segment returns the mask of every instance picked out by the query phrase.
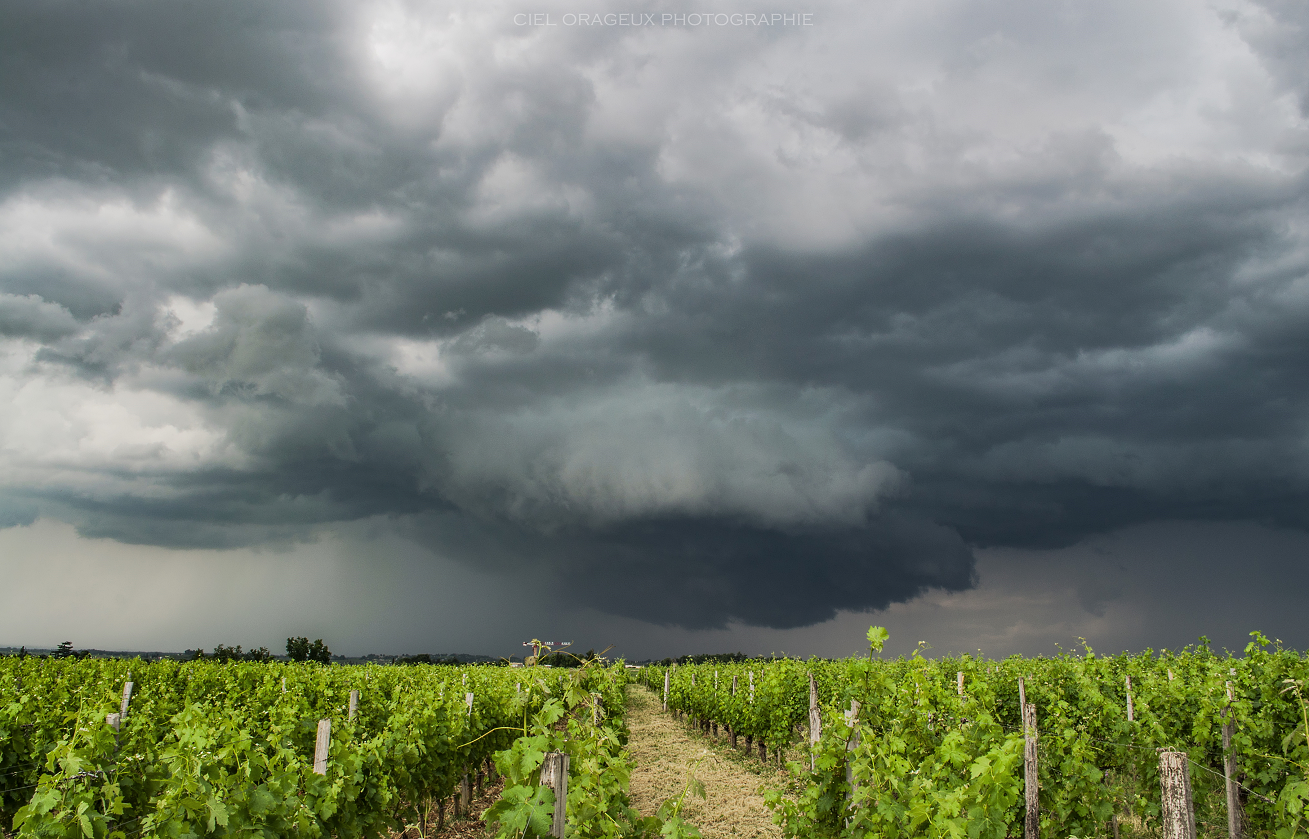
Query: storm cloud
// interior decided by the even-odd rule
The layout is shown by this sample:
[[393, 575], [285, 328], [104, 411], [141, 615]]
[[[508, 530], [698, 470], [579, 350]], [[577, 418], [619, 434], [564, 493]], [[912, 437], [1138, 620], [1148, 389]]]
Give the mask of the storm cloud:
[[552, 9], [554, 26], [523, 25], [527, 2], [0, 4], [0, 525], [59, 518], [87, 536], [188, 551], [309, 544], [333, 527], [368, 521], [474, 573], [533, 579], [561, 603], [692, 630], [736, 625], [791, 628], [978, 585], [976, 552], [1054, 550], [1151, 522], [1256, 522], [1293, 532], [1309, 526], [1309, 20], [1296, 3], [1254, 2], [820, 2], [802, 8], [809, 24], [734, 25], [729, 4], [709, 3], [725, 25], [566, 26], [564, 14], [687, 12], [662, 1], [620, 8], [597, 0]]

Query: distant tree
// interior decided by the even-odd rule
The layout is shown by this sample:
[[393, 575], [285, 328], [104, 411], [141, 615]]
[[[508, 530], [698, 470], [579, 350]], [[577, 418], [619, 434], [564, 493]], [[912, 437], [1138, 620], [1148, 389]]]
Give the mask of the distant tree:
[[215, 648], [211, 658], [220, 662], [243, 661], [266, 662], [271, 661], [272, 657], [271, 653], [263, 647], [244, 652], [239, 644], [234, 648], [219, 644]]
[[592, 648], [584, 655], [579, 655], [562, 651], [544, 654], [539, 658], [538, 664], [547, 665], [558, 668], [577, 668], [584, 662], [595, 657], [595, 652]]
[[182, 655], [182, 661], [191, 661], [205, 658], [205, 651], [201, 648], [196, 649], [186, 649]]
[[51, 656], [55, 658], [62, 658], [75, 656], [76, 654], [71, 641], [65, 641], [60, 643], [56, 649], [52, 652]]
[[[674, 661], [679, 664], [730, 663], [752, 661], [751, 657], [742, 653], [705, 654], [684, 655]], [[672, 661], [666, 659], [669, 663]]]
[[293, 637], [287, 639], [286, 650], [288, 657], [294, 661], [315, 661], [327, 664], [331, 663], [331, 654], [329, 649], [320, 638], [310, 643], [306, 637]]

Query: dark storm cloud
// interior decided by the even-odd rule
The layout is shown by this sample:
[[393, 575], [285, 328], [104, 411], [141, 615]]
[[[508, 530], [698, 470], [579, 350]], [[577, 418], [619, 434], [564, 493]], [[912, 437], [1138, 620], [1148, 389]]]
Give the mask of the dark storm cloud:
[[1302, 92], [1303, 29], [1292, 6], [1102, 5], [1080, 19], [1039, 3], [1010, 2], [989, 12], [947, 4], [825, 4], [820, 28], [793, 32], [532, 30], [514, 26], [511, 4], [222, 4], [5, 5], [0, 13], [0, 378], [14, 410], [2, 430], [13, 521], [30, 521], [33, 504], [95, 536], [174, 547], [258, 546], [307, 539], [329, 524], [384, 516], [441, 554], [512, 576], [544, 579], [560, 597], [663, 624], [795, 626], [975, 583], [972, 546], [1059, 546], [1126, 525], [1168, 519], [1254, 519], [1305, 528], [1309, 305], [1305, 128], [1284, 104]]

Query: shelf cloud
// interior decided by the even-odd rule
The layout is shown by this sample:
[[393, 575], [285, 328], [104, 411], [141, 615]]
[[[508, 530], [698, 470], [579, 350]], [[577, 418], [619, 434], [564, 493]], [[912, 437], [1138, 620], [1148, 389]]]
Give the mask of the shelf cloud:
[[[95, 6], [55, 2], [0, 9], [0, 405], [0, 525], [58, 518], [88, 537], [179, 551], [261, 550], [312, 542], [333, 528], [367, 522], [476, 574], [537, 575], [561, 604], [679, 628], [796, 627], [978, 586], [977, 551], [1059, 550], [1111, 532], [1163, 522], [1251, 522], [1303, 532], [1309, 519], [1309, 14], [1291, 2], [1103, 2], [1083, 9], [1045, 2], [814, 2], [800, 9], [765, 3], [753, 13], [809, 15], [794, 26], [664, 24], [689, 10], [671, 2], [575, 2], [542, 24], [530, 2], [209, 4], [138, 1]], [[637, 14], [641, 25], [563, 25], [612, 13]], [[691, 11], [729, 15], [742, 9], [714, 2]]]

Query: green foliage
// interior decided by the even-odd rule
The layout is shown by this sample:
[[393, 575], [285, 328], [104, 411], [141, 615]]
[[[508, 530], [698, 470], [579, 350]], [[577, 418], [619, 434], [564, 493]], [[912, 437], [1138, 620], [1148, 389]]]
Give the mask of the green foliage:
[[871, 626], [867, 633], [867, 638], [872, 652], [881, 652], [885, 642], [889, 637], [889, 633], [885, 628], [877, 626]]
[[[548, 697], [538, 689], [518, 690], [516, 672], [500, 668], [399, 668], [371, 665], [349, 668], [207, 660], [188, 662], [6, 658], [0, 661], [0, 760], [0, 818], [21, 837], [81, 837], [85, 839], [122, 839], [138, 836], [368, 837], [390, 835], [432, 798], [449, 797], [464, 773], [513, 741], [512, 727], [524, 711], [535, 712]], [[326, 776], [312, 773], [316, 721], [333, 720]], [[106, 715], [118, 712], [125, 680], [135, 682], [130, 709], [118, 732], [106, 724]], [[361, 691], [358, 715], [348, 719], [349, 691]], [[555, 695], [562, 691], [560, 679], [543, 670], [542, 680]], [[475, 694], [471, 713], [464, 700], [466, 691]]]
[[301, 662], [313, 661], [325, 664], [331, 663], [331, 652], [320, 638], [310, 643], [306, 637], [292, 637], [287, 639], [286, 648], [286, 654], [292, 661]]
[[[920, 652], [894, 660], [787, 660], [642, 668], [638, 678], [659, 693], [669, 672], [669, 707], [698, 720], [712, 720], [773, 749], [796, 745], [796, 731], [807, 725], [809, 674], [816, 680], [823, 736], [814, 753], [814, 772], [807, 760], [790, 768], [805, 781], [797, 796], [771, 791], [766, 796], [788, 836], [939, 836], [1000, 837], [1021, 833], [1023, 777], [1018, 681], [1021, 676], [1038, 717], [1041, 826], [1043, 835], [1104, 836], [1112, 814], [1131, 812], [1153, 831], [1160, 821], [1157, 748], [1182, 748], [1200, 768], [1191, 773], [1198, 821], [1224, 824], [1222, 725], [1230, 713], [1237, 722], [1234, 749], [1248, 795], [1245, 814], [1252, 831], [1288, 838], [1309, 833], [1309, 711], [1300, 694], [1309, 675], [1307, 658], [1255, 632], [1242, 657], [1215, 654], [1206, 642], [1185, 650], [1102, 656], [1085, 646], [1076, 654], [997, 661], [967, 656], [927, 660]], [[887, 639], [875, 626], [867, 635], [872, 653]], [[854, 699], [862, 706], [853, 726], [844, 717]], [[1134, 720], [1126, 717], [1128, 676], [1131, 680]], [[965, 693], [958, 693], [957, 673], [964, 672]], [[1234, 698], [1228, 708], [1227, 685], [1230, 681]]]
[[[214, 650], [210, 658], [216, 661], [223, 662], [241, 661], [264, 662], [272, 662], [272, 656], [269, 650], [263, 647], [244, 652], [239, 644], [233, 648], [219, 644]], [[197, 658], [204, 658], [203, 650], [200, 650]]]
[[561, 752], [569, 756], [567, 803], [567, 835], [579, 839], [635, 839], [662, 836], [678, 839], [698, 839], [700, 833], [675, 812], [645, 819], [631, 806], [627, 795], [632, 764], [622, 749], [627, 735], [620, 715], [608, 711], [623, 709], [626, 672], [622, 663], [608, 668], [592, 653], [564, 676], [553, 691], [545, 681], [550, 671], [533, 668], [528, 674], [532, 690], [550, 696], [534, 714], [523, 713], [523, 723], [512, 746], [495, 754], [496, 767], [507, 781], [502, 797], [483, 816], [495, 829], [498, 838], [547, 836], [551, 827], [555, 800], [553, 791], [540, 785], [541, 769], [548, 753]]
[[88, 656], [88, 652], [75, 650], [71, 641], [64, 641], [59, 644], [55, 650], [50, 653], [50, 658], [84, 658]]

